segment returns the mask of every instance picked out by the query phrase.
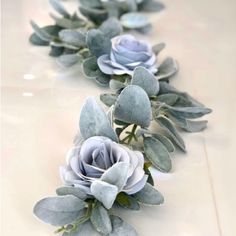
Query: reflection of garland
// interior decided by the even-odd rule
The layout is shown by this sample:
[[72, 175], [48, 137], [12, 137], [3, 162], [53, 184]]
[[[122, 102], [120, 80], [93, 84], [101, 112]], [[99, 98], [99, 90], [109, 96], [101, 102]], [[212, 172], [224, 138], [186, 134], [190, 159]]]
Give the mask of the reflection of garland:
[[[85, 76], [93, 79], [101, 85], [110, 87], [113, 93], [100, 94], [100, 99], [109, 109], [106, 114], [93, 98], [88, 98], [81, 111], [79, 126], [81, 131], [76, 135], [74, 146], [68, 154], [66, 167], [61, 167], [60, 172], [64, 186], [55, 190], [58, 196], [43, 199], [36, 204], [34, 210], [35, 215], [47, 223], [61, 227], [55, 232], [62, 232], [64, 236], [91, 235], [137, 235], [136, 231], [119, 217], [115, 215], [115, 206], [136, 210], [140, 208], [140, 203], [155, 205], [163, 203], [164, 199], [160, 192], [155, 190], [153, 180], [149, 169], [150, 165], [163, 172], [169, 172], [172, 167], [170, 153], [175, 152], [175, 146], [185, 152], [185, 144], [178, 131], [180, 129], [190, 132], [198, 132], [206, 128], [207, 121], [193, 120], [211, 112], [211, 109], [207, 108], [186, 93], [177, 90], [169, 84], [169, 79], [178, 71], [176, 60], [167, 57], [160, 65], [157, 59], [158, 55], [165, 46], [162, 42], [151, 47], [148, 43], [138, 40], [131, 35], [122, 35], [124, 28], [131, 28], [144, 32], [151, 27], [146, 18], [135, 11], [140, 10], [159, 10], [163, 8], [162, 4], [149, 0], [110, 1], [100, 0], [81, 0], [80, 11], [88, 20], [81, 19], [77, 14], [70, 15], [57, 0], [49, 0], [57, 12], [61, 14], [62, 18], [52, 15], [56, 25], [39, 28], [35, 23], [31, 22], [35, 32], [30, 38], [31, 43], [38, 45], [51, 45], [50, 55], [57, 56], [57, 60], [62, 66], [69, 67], [81, 63]], [[150, 124], [156, 124], [157, 128], [154, 132]]]

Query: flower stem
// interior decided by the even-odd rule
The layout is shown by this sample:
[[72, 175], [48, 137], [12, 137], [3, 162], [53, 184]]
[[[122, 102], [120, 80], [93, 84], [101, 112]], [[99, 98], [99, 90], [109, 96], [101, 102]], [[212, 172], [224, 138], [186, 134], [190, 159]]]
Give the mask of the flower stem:
[[135, 124], [134, 124], [132, 129], [131, 132], [127, 132], [128, 134], [126, 137], [121, 140], [121, 143], [125, 143], [126, 140], [128, 145], [129, 144], [130, 144], [133, 138], [136, 140], [137, 140], [135, 133], [138, 126]]

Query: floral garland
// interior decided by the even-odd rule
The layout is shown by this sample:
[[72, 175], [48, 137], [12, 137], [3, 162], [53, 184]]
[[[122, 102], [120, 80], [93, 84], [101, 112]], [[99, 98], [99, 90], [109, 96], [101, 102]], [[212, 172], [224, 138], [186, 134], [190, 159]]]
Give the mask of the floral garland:
[[[110, 87], [113, 93], [100, 94], [100, 100], [109, 108], [106, 113], [94, 98], [90, 97], [86, 101], [81, 111], [79, 125], [80, 130], [74, 139], [74, 147], [68, 152], [67, 165], [60, 168], [61, 179], [64, 185], [56, 190], [57, 196], [42, 199], [34, 206], [34, 214], [45, 222], [59, 227], [57, 233], [62, 232], [64, 236], [91, 235], [138, 235], [134, 229], [114, 213], [117, 207], [139, 210], [140, 204], [157, 205], [164, 203], [163, 195], [153, 187], [154, 183], [149, 167], [152, 166], [162, 172], [169, 172], [172, 166], [171, 155], [176, 147], [185, 152], [186, 148], [183, 140], [178, 131], [179, 128], [188, 132], [198, 132], [206, 128], [208, 122], [204, 120], [194, 120], [212, 112], [207, 108], [186, 93], [177, 90], [169, 84], [169, 80], [178, 70], [178, 66], [175, 60], [169, 57], [159, 64], [157, 59], [158, 55], [165, 46], [164, 42], [153, 46], [128, 34], [121, 34], [126, 29], [135, 29], [141, 32], [146, 32], [150, 27], [147, 18], [136, 11], [141, 10], [161, 10], [163, 5], [152, 0], [108, 1], [102, 0], [80, 1], [80, 12], [87, 20], [80, 18], [75, 12], [72, 16], [57, 0], [49, 0], [53, 7], [62, 17], [52, 16], [57, 24], [41, 28], [33, 22], [31, 23], [35, 31], [30, 38], [31, 43], [38, 45], [51, 45], [50, 55], [57, 56], [58, 63], [66, 67], [82, 63], [82, 68], [86, 77], [91, 78], [101, 85]], [[153, 131], [153, 125], [159, 127]]]

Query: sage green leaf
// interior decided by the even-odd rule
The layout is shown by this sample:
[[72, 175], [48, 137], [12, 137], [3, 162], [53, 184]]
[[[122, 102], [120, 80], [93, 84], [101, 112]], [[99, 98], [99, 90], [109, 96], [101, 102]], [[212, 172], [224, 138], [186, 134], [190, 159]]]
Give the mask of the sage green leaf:
[[83, 6], [80, 6], [79, 9], [80, 13], [90, 20], [96, 24], [100, 24], [105, 21], [108, 17], [108, 13], [107, 11], [103, 9], [91, 8]]
[[129, 209], [134, 210], [139, 210], [140, 208], [139, 204], [135, 198], [129, 195], [124, 193], [125, 192], [121, 192], [117, 195], [116, 200], [116, 204], [117, 202], [119, 206]]
[[149, 99], [146, 93], [141, 87], [134, 85], [129, 85], [124, 89], [118, 97], [114, 110], [114, 115], [118, 120], [131, 124], [136, 124], [141, 126], [142, 127], [148, 127], [151, 121], [152, 114], [151, 113], [151, 107]]
[[110, 75], [103, 74], [101, 71], [95, 78], [94, 78], [97, 83], [101, 86], [108, 87], [109, 85], [110, 79]]
[[149, 72], [146, 68], [142, 67], [136, 67], [134, 71], [134, 73], [131, 82], [132, 85], [136, 85], [144, 89], [148, 95], [149, 97], [157, 95], [159, 91], [159, 83], [158, 81], [153, 74]]
[[136, 0], [128, 0], [124, 1], [121, 1], [121, 7], [123, 7], [123, 9], [127, 9], [127, 12], [135, 12], [139, 9], [137, 9], [137, 5]]
[[144, 152], [147, 159], [152, 163], [154, 167], [163, 172], [168, 172], [170, 171], [172, 166], [171, 162], [170, 155], [165, 146], [158, 140], [152, 137], [144, 137]]
[[158, 96], [157, 99], [158, 102], [166, 103], [168, 105], [173, 106], [177, 101], [179, 97], [177, 94], [169, 93], [165, 94], [163, 94]]
[[178, 70], [178, 65], [177, 63], [173, 58], [169, 57], [168, 58], [167, 57], [159, 67], [158, 69], [157, 76], [159, 80], [161, 79], [168, 78], [175, 74]]
[[108, 15], [108, 19], [114, 17], [118, 19], [120, 15], [120, 8], [119, 4], [122, 2], [114, 1], [102, 1], [102, 7], [106, 10]]
[[93, 208], [90, 219], [92, 224], [93, 224], [94, 228], [100, 233], [104, 235], [111, 233], [112, 229], [111, 221], [107, 210], [100, 204], [98, 204]]
[[35, 22], [31, 20], [30, 23], [35, 32], [35, 33], [38, 37], [44, 41], [49, 42], [52, 40], [53, 40], [53, 36], [50, 35], [44, 28], [40, 28]]
[[87, 198], [87, 194], [81, 189], [77, 187], [65, 186], [61, 187], [60, 187], [56, 189], [56, 191], [57, 195], [61, 196], [68, 195], [73, 195], [77, 197], [82, 200], [85, 200]]
[[81, 134], [84, 139], [86, 139], [93, 136], [104, 136], [109, 138], [116, 142], [118, 142], [118, 138], [115, 132], [111, 126], [107, 116], [105, 112], [103, 110], [97, 103], [95, 99], [91, 97], [87, 98], [83, 107], [82, 107], [79, 124]]
[[112, 17], [110, 19], [109, 17], [106, 21], [105, 20], [99, 28], [99, 30], [101, 30], [107, 37], [111, 39], [112, 38], [122, 33], [123, 29], [120, 23], [117, 18]]
[[110, 107], [115, 104], [115, 103], [117, 99], [117, 95], [115, 94], [102, 94], [100, 95], [100, 99], [106, 106]]
[[55, 10], [60, 14], [66, 18], [70, 18], [70, 15], [61, 3], [57, 0], [49, 0], [50, 3]]
[[118, 193], [118, 189], [116, 186], [100, 180], [94, 180], [91, 185], [90, 189], [93, 196], [98, 200], [108, 209], [110, 209], [112, 206], [115, 200]]
[[109, 38], [103, 33], [99, 30], [95, 29], [91, 29], [93, 30], [88, 31], [86, 39], [87, 45], [91, 52], [94, 56], [98, 57], [105, 54], [109, 54], [110, 52], [111, 46], [111, 42]]
[[123, 14], [120, 19], [122, 26], [129, 29], [135, 29], [142, 28], [148, 25], [149, 23], [147, 16], [144, 15], [139, 13], [131, 12], [129, 13]]
[[205, 129], [207, 126], [208, 121], [204, 120], [198, 121], [194, 121], [188, 120], [182, 117], [170, 115], [169, 113], [170, 118], [180, 127], [186, 131], [189, 132], [199, 132]]
[[90, 1], [86, 0], [79, 0], [81, 6], [84, 6], [90, 8], [101, 8], [102, 6], [102, 4], [100, 0], [88, 0]]
[[72, 195], [66, 195], [68, 196], [53, 197], [45, 198], [36, 203], [35, 207], [34, 208], [34, 213], [37, 217], [45, 222], [56, 226], [60, 226], [73, 222], [80, 214], [80, 210], [84, 209], [85, 207], [85, 202], [76, 197]]
[[60, 38], [64, 43], [72, 45], [78, 48], [87, 46], [86, 45], [86, 37], [84, 33], [77, 31], [69, 29], [65, 29], [60, 31], [59, 36]]
[[135, 229], [131, 226], [122, 220], [120, 217], [116, 216], [112, 215], [114, 216], [111, 216], [112, 228], [112, 232], [108, 235], [111, 236], [138, 236], [138, 235]]
[[96, 231], [90, 220], [88, 220], [84, 223], [79, 225], [76, 229], [69, 232], [65, 232], [61, 235], [64, 236], [101, 236], [101, 234]]
[[161, 43], [154, 45], [152, 48], [153, 52], [157, 55], [165, 48], [165, 43]]
[[100, 74], [101, 72], [97, 64], [97, 58], [95, 57], [91, 57], [86, 59], [85, 59], [82, 65], [84, 74], [88, 77], [93, 78]]
[[146, 183], [143, 189], [134, 195], [135, 198], [140, 202], [145, 204], [154, 205], [159, 205], [163, 203], [164, 202], [164, 198], [163, 195], [148, 183]]
[[150, 22], [149, 24], [148, 24], [145, 26], [144, 27], [135, 29], [137, 31], [142, 34], [147, 34], [151, 31], [153, 27], [152, 26]]
[[55, 21], [58, 26], [68, 29], [75, 29], [80, 28], [85, 26], [85, 22], [82, 20], [75, 20], [64, 18], [59, 17], [51, 13], [50, 14], [49, 14], [54, 21]]
[[200, 121], [196, 121], [186, 120], [186, 125], [185, 127], [181, 127], [184, 129], [189, 132], [199, 132], [205, 129], [207, 126], [208, 121], [204, 120]]
[[182, 150], [185, 151], [185, 145], [183, 140], [179, 134], [177, 130], [174, 126], [172, 122], [166, 117], [162, 115], [161, 115], [156, 118], [155, 119], [155, 120], [163, 129], [167, 131], [167, 132], [173, 140], [178, 147]]
[[116, 91], [124, 88], [125, 86], [125, 84], [115, 79], [111, 79], [109, 83], [109, 87], [113, 90], [117, 90]]
[[[45, 41], [40, 38], [36, 33], [34, 33], [30, 36], [29, 40], [32, 44], [40, 46], [48, 46], [50, 42], [49, 41]], [[58, 35], [58, 33], [62, 28], [56, 25], [51, 25], [43, 27], [41, 29], [49, 34], [49, 35], [57, 37]]]
[[181, 92], [179, 91], [168, 83], [163, 81], [160, 81], [159, 83], [160, 87], [160, 91], [159, 94], [173, 93], [178, 95], [180, 96], [178, 101], [177, 102], [176, 106], [195, 106], [200, 107], [204, 105], [202, 104], [193, 98], [188, 94], [185, 92]]
[[160, 3], [160, 2], [153, 0], [144, 0], [146, 1], [142, 1], [140, 5], [139, 3], [139, 8], [141, 11], [150, 12], [157, 12], [163, 10], [165, 8], [164, 4]]
[[49, 55], [53, 57], [57, 57], [61, 56], [64, 52], [64, 47], [58, 47], [51, 45], [51, 49], [49, 53]]
[[153, 135], [155, 139], [157, 139], [165, 146], [169, 153], [170, 152], [174, 152], [175, 150], [175, 148], [173, 144], [166, 136], [159, 134], [155, 134]]
[[60, 65], [64, 67], [70, 67], [82, 61], [83, 58], [77, 53], [73, 54], [67, 54], [61, 55], [59, 58], [58, 56], [57, 63]]
[[172, 115], [181, 117], [189, 119], [193, 119], [202, 117], [203, 116], [212, 112], [212, 110], [208, 108], [204, 107], [174, 107], [168, 106], [169, 111]]
[[40, 37], [38, 37], [36, 33], [32, 33], [30, 36], [29, 41], [33, 44], [39, 46], [47, 46], [51, 43], [50, 42], [42, 40]]

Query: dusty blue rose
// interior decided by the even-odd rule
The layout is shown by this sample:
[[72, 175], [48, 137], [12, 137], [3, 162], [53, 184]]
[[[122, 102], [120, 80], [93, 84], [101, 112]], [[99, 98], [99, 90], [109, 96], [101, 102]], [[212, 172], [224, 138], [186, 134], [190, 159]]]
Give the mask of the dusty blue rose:
[[[121, 145], [114, 142], [108, 138], [100, 136], [96, 136], [90, 138], [83, 142], [81, 146], [73, 148], [68, 155], [68, 165], [64, 167], [61, 167], [60, 171], [62, 179], [65, 184], [83, 189], [87, 194], [92, 195], [103, 203], [107, 208], [111, 207], [116, 197], [119, 192], [124, 192], [128, 194], [133, 194], [141, 190], [144, 186], [147, 180], [147, 176], [145, 174], [143, 169], [144, 163], [144, 158], [141, 152], [137, 151], [133, 151], [124, 146]], [[101, 188], [103, 192], [99, 192]]]
[[103, 55], [99, 57], [97, 62], [100, 69], [103, 73], [113, 75], [113, 74], [117, 75], [121, 75], [126, 74], [132, 75], [135, 68], [139, 66], [144, 67], [152, 73], [157, 73], [156, 56], [152, 50], [152, 47], [146, 42], [141, 41], [137, 40], [134, 36], [130, 35], [121, 35], [111, 39], [112, 43], [111, 51], [109, 55], [107, 54]]

